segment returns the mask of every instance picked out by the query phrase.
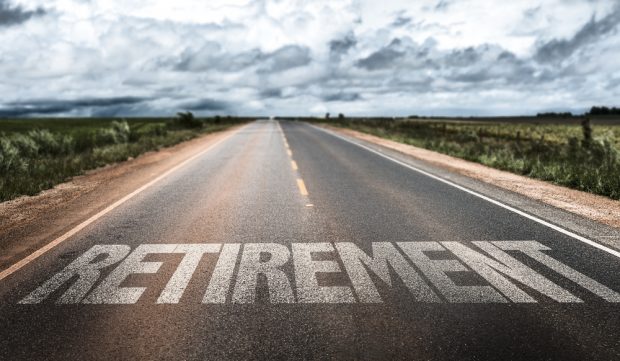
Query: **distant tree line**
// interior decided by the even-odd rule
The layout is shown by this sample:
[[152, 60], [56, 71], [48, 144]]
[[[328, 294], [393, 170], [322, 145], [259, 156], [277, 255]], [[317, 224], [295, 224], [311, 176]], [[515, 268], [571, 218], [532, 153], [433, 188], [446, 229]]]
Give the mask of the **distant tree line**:
[[[620, 108], [613, 107], [599, 106], [592, 106], [589, 112], [584, 113], [585, 116], [591, 115], [593, 116], [600, 115], [620, 115]], [[569, 118], [575, 116], [570, 112], [545, 112], [543, 113], [538, 113], [536, 117], [556, 117]]]
[[620, 108], [613, 107], [599, 106], [601, 107], [593, 106], [588, 114], [591, 115], [620, 115]]
[[573, 117], [573, 114], [570, 112], [545, 112], [543, 113], [539, 113], [538, 112], [537, 117], [555, 117], [568, 118]]

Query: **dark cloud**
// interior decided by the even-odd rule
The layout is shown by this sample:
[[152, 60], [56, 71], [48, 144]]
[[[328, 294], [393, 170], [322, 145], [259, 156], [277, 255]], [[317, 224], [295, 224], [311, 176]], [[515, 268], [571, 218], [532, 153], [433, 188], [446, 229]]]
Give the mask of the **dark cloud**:
[[[258, 49], [254, 49], [237, 53], [228, 53], [221, 51], [221, 46], [216, 43], [209, 43], [196, 51], [187, 49], [180, 55], [180, 59], [174, 63], [173, 68], [178, 71], [200, 72], [209, 71], [236, 72], [256, 65], [259, 73], [267, 73], [278, 72], [306, 65], [311, 62], [310, 52], [309, 48], [295, 45], [290, 45], [284, 46], [270, 53], [265, 53]], [[167, 67], [170, 61], [164, 60], [160, 65]]]
[[451, 1], [445, 0], [439, 0], [435, 7], [435, 10], [442, 11], [440, 10], [445, 10], [451, 5]]
[[12, 6], [8, 0], [0, 0], [0, 27], [5, 26], [10, 26], [19, 24], [25, 22], [33, 17], [41, 16], [46, 14], [46, 10], [40, 7], [33, 10], [25, 10], [21, 5]]
[[395, 60], [406, 54], [403, 51], [399, 50], [401, 43], [400, 39], [394, 39], [388, 46], [380, 49], [369, 55], [368, 57], [361, 59], [356, 62], [356, 66], [370, 71], [388, 68], [393, 64]]
[[359, 100], [361, 99], [361, 97], [359, 93], [347, 92], [339, 92], [337, 93], [327, 94], [322, 97], [322, 100], [329, 102], [333, 101], [337, 101], [348, 102]]
[[295, 45], [287, 45], [273, 52], [261, 57], [261, 64], [258, 70], [259, 73], [270, 73], [279, 72], [309, 64], [311, 62], [310, 51], [307, 47]]
[[[257, 49], [253, 49], [237, 53], [223, 53], [219, 44], [213, 43], [209, 43], [197, 51], [186, 50], [180, 55], [180, 59], [174, 64], [173, 68], [178, 71], [199, 72], [209, 71], [236, 72], [258, 64], [268, 56]], [[164, 66], [167, 67], [167, 62], [164, 60]]]
[[397, 27], [401, 27], [409, 24], [413, 20], [409, 17], [408, 17], [400, 15], [393, 21], [392, 26]]
[[469, 47], [465, 49], [459, 49], [451, 51], [446, 57], [445, 61], [448, 66], [455, 67], [460, 67], [469, 66], [475, 64], [479, 61], [481, 57], [480, 50], [472, 47]]
[[99, 114], [106, 111], [111, 112], [116, 109], [116, 113], [123, 109], [127, 110], [127, 106], [145, 102], [152, 98], [134, 97], [115, 97], [111, 98], [88, 98], [69, 100], [41, 100], [10, 102], [0, 106], [0, 117], [15, 117], [33, 115], [50, 115], [68, 113], [75, 111], [86, 110], [90, 109], [93, 114]]
[[259, 94], [261, 98], [278, 98], [282, 96], [282, 92], [281, 89], [278, 89], [271, 88], [267, 89], [261, 90]]
[[620, 22], [620, 6], [617, 6], [611, 13], [598, 21], [593, 16], [590, 21], [583, 26], [571, 39], [565, 40], [561, 40], [555, 39], [550, 41], [539, 47], [535, 55], [535, 59], [541, 62], [552, 62], [566, 58], [572, 55], [574, 52], [583, 47], [596, 42], [602, 37], [616, 30]]
[[208, 98], [203, 99], [195, 100], [182, 103], [179, 106], [184, 109], [195, 111], [221, 111], [229, 109], [229, 104], [226, 102]]
[[329, 42], [330, 58], [333, 60], [338, 60], [352, 48], [358, 43], [354, 35], [351, 33], [343, 38], [339, 39], [335, 39]]

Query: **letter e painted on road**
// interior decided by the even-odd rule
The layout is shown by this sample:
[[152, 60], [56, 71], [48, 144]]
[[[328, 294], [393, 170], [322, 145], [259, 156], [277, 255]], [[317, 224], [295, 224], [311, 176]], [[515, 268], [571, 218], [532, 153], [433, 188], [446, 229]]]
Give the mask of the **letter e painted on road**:
[[295, 277], [297, 288], [298, 302], [303, 303], [354, 303], [355, 299], [349, 286], [319, 286], [316, 276], [317, 273], [335, 273], [342, 272], [337, 262], [329, 260], [321, 261], [312, 260], [312, 253], [316, 253], [335, 252], [334, 247], [329, 243], [293, 243], [292, 247], [295, 272]]
[[434, 260], [428, 257], [424, 252], [439, 252], [447, 250], [437, 242], [401, 242], [397, 244], [412, 261], [441, 293], [445, 296], [448, 301], [454, 303], [504, 303], [508, 301], [499, 293], [490, 286], [457, 286], [448, 276], [445, 272], [472, 272], [457, 260], [451, 259]]

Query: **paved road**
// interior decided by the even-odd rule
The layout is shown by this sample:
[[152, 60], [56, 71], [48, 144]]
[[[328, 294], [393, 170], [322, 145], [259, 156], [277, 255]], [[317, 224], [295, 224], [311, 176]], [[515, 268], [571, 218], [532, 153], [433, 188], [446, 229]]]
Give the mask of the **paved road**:
[[0, 281], [0, 360], [130, 359], [393, 359], [620, 360], [620, 259], [485, 200], [445, 184], [308, 125], [295, 122], [256, 121], [135, 196], [18, 271]]

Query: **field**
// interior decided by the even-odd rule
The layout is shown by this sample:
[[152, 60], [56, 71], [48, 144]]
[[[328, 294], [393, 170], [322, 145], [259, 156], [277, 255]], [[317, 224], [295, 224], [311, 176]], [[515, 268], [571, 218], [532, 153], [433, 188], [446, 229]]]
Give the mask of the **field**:
[[242, 118], [194, 118], [186, 115], [173, 118], [134, 118], [119, 120], [104, 118], [29, 119], [0, 120], [0, 201], [6, 201], [22, 195], [32, 195], [49, 188], [87, 170], [135, 157], [145, 152], [173, 145], [206, 133], [220, 130], [250, 120]]
[[499, 122], [495, 119], [454, 119], [450, 120], [428, 119], [337, 118], [335, 119], [317, 119], [313, 121], [349, 128], [476, 162], [496, 168], [552, 182], [564, 186], [609, 197], [613, 199], [620, 199], [620, 126], [612, 119], [594, 119], [591, 124], [580, 124], [583, 119], [573, 118], [564, 121], [557, 119], [517, 118], [509, 121]]

